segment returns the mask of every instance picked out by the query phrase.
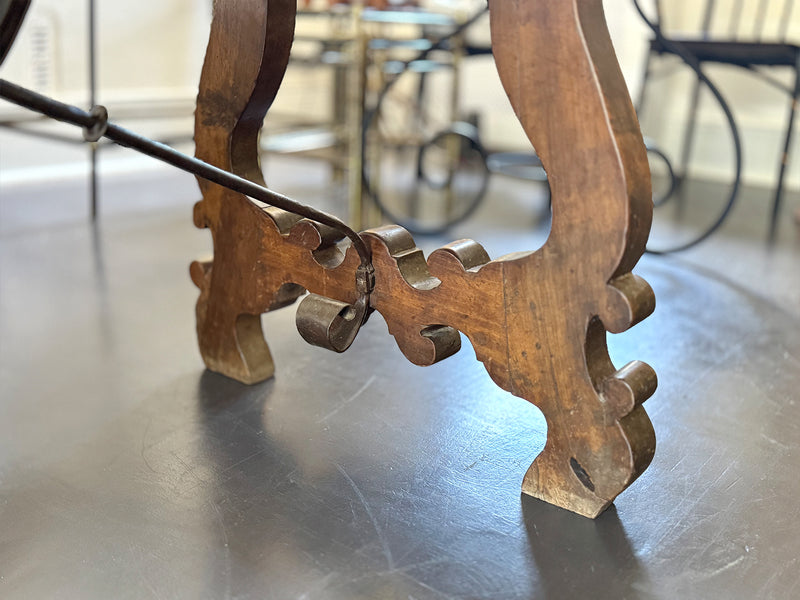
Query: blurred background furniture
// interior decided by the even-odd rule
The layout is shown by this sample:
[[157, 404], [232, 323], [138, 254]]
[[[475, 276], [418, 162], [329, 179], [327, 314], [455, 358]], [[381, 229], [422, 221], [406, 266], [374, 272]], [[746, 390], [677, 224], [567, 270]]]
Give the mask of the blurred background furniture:
[[[327, 70], [331, 77], [323, 77], [330, 107], [327, 116], [309, 115], [302, 105], [272, 113], [259, 143], [263, 154], [294, 154], [325, 160], [331, 165], [333, 182], [329, 189], [338, 201], [344, 197], [348, 219], [358, 229], [378, 224], [381, 214], [371, 202], [364, 202], [362, 187], [362, 164], [366, 159], [375, 164], [385, 160], [381, 148], [419, 147], [453, 120], [459, 96], [457, 50], [455, 46], [443, 48], [428, 60], [404, 62], [421, 50], [430, 49], [436, 39], [453, 30], [458, 24], [459, 4], [454, 2], [451, 13], [426, 10], [409, 1], [347, 2], [312, 2], [301, 0], [292, 59], [293, 68], [314, 74]], [[104, 101], [113, 120], [160, 121], [154, 138], [169, 145], [191, 142], [190, 120], [194, 102], [167, 100], [156, 97], [124, 102], [110, 101], [103, 92], [98, 72], [98, 41], [117, 35], [108, 25], [101, 29], [95, 0], [85, 0], [85, 92], [88, 107]], [[85, 142], [74, 133], [24, 112], [0, 116], [0, 127], [61, 143], [81, 146]], [[387, 109], [374, 122], [374, 129], [368, 136], [363, 133], [365, 111], [374, 110], [380, 89], [401, 70], [406, 68], [420, 76], [416, 91], [407, 85], [387, 103]], [[96, 220], [100, 209], [98, 154], [101, 148], [114, 146], [103, 141], [89, 145], [88, 190], [90, 220]], [[426, 75], [445, 71], [450, 98], [438, 115], [425, 84]], [[211, 16], [211, 1], [203, 0], [199, 6]], [[53, 44], [42, 31], [40, 45]], [[441, 94], [442, 88], [437, 84], [433, 92]], [[371, 146], [368, 152], [363, 146], [368, 140]]]
[[[796, 3], [792, 0], [734, 0], [730, 2], [707, 0], [702, 1], [701, 20], [693, 31], [679, 31], [665, 17], [665, 4], [681, 0], [655, 0], [655, 35], [650, 41], [639, 109], [641, 110], [647, 86], [652, 74], [652, 61], [655, 56], [676, 55], [701, 67], [707, 64], [721, 64], [742, 68], [773, 86], [786, 92], [791, 100], [783, 134], [783, 150], [779, 159], [778, 174], [772, 203], [769, 230], [770, 239], [774, 239], [783, 197], [784, 182], [789, 162], [789, 155], [798, 100], [800, 96], [800, 46], [787, 40], [789, 25]], [[700, 99], [701, 82], [699, 76], [692, 87], [689, 113], [683, 137], [680, 165], [677, 173], [679, 191], [686, 178], [690, 162]], [[793, 69], [794, 83], [788, 86], [765, 71], [770, 68]], [[775, 27], [768, 27], [768, 23], [774, 23]]]
[[[328, 91], [330, 98], [330, 119], [300, 125], [295, 119], [271, 113], [266, 122], [261, 147], [264, 152], [294, 152], [325, 159], [331, 163], [334, 184], [344, 183], [347, 200], [347, 219], [357, 229], [378, 225], [382, 215], [371, 200], [379, 188], [417, 187], [413, 177], [406, 177], [407, 159], [439, 131], [449, 126], [458, 116], [460, 49], [456, 43], [434, 49], [436, 41], [458, 29], [459, 14], [418, 9], [405, 3], [368, 3], [367, 8], [336, 3], [333, 7], [299, 11], [291, 65], [310, 68], [331, 67], [334, 73]], [[406, 72], [414, 73], [415, 78], [403, 78], [402, 85], [394, 86], [394, 81]], [[364, 182], [372, 184], [372, 193], [365, 192]], [[389, 86], [393, 88], [391, 95], [385, 93]]]
[[[319, 180], [309, 181], [304, 200], [367, 227], [381, 218], [364, 183], [371, 170], [381, 170], [375, 185], [379, 200], [415, 231], [451, 225], [481, 203], [482, 188], [504, 179], [519, 180], [519, 216], [547, 220], [546, 176], [513, 117], [492, 64], [486, 17], [422, 61], [412, 59], [487, 5], [479, 0], [421, 0], [416, 8], [389, 3], [390, 10], [313, 0], [301, 13], [287, 81], [266, 124], [262, 141], [265, 168], [287, 152], [307, 164], [324, 160]], [[119, 0], [112, 10], [97, 2], [96, 100], [107, 106], [113, 119], [145, 134], [191, 153], [191, 125], [199, 63], [211, 10], [211, 0], [169, 0], [154, 6]], [[87, 40], [89, 0], [42, 0], [32, 4], [31, 15], [4, 67], [5, 77], [85, 107], [90, 95]], [[61, 180], [74, 177], [90, 196], [90, 153], [79, 145], [80, 137], [2, 105], [0, 119], [15, 128], [0, 130], [0, 143], [16, 149], [0, 156], [3, 186], [22, 185], [42, 177]], [[741, 68], [704, 64], [733, 104], [747, 149], [746, 184], [771, 188], [778, 148], [785, 140], [784, 94], [735, 75]], [[660, 59], [648, 73], [644, 129], [659, 147], [649, 146], [657, 200], [670, 192], [669, 165], [657, 155], [680, 159], [680, 135], [694, 84], [690, 70], [673, 59]], [[657, 222], [675, 223], [686, 239], [711, 219], [730, 176], [728, 144], [718, 122], [716, 109], [703, 99], [696, 114], [689, 176], [712, 189], [710, 194], [682, 188], [681, 193], [695, 198], [680, 216], [673, 201], [658, 210]], [[607, 14], [624, 72], [633, 91], [640, 88], [646, 36], [631, 2]], [[99, 144], [100, 195], [109, 179], [132, 171], [157, 169], [147, 162]], [[660, 0], [662, 23], [671, 32], [700, 22], [707, 5]], [[800, 35], [800, 10], [792, 6], [790, 22], [781, 21], [784, 4], [773, 0], [763, 19], [764, 38], [781, 28], [792, 41]], [[780, 204], [790, 203], [800, 181], [798, 169], [785, 167]], [[382, 85], [400, 79], [388, 93], [363, 144], [364, 120], [375, 108]], [[717, 0], [713, 16], [726, 32], [736, 0]], [[16, 133], [20, 127], [33, 134], [71, 135], [72, 145]], [[652, 246], [660, 248], [682, 242], [661, 228]], [[751, 22], [759, 4], [742, 1], [740, 23]], [[787, 90], [793, 69], [773, 70]], [[81, 219], [89, 215], [86, 207], [63, 208]], [[302, 91], [311, 88], [323, 90], [313, 101]], [[390, 18], [405, 18], [407, 24], [388, 23]], [[397, 77], [406, 60], [414, 64]], [[419, 22], [422, 18], [439, 20], [440, 24]], [[651, 53], [653, 67], [659, 54]], [[647, 9], [653, 0], [641, 1]]]

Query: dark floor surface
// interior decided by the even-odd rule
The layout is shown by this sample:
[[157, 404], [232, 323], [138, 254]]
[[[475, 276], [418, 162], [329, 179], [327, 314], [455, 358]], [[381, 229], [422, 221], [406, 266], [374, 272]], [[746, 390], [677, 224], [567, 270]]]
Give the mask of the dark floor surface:
[[[67, 598], [414, 599], [465, 598], [798, 598], [800, 588], [800, 233], [790, 217], [800, 201], [790, 196], [776, 246], [766, 246], [767, 192], [749, 191], [723, 230], [699, 248], [672, 258], [645, 257], [636, 269], [655, 289], [659, 305], [653, 317], [609, 341], [617, 364], [641, 358], [658, 371], [660, 388], [645, 405], [657, 431], [658, 449], [650, 469], [595, 522], [520, 495], [521, 477], [545, 441], [545, 425], [536, 408], [494, 387], [466, 341], [461, 353], [431, 368], [416, 368], [403, 358], [376, 314], [348, 352], [339, 356], [305, 345], [294, 330], [292, 307], [265, 317], [265, 330], [278, 366], [276, 379], [249, 388], [203, 370], [194, 337], [195, 290], [188, 277], [188, 262], [210, 251], [209, 233], [191, 226], [191, 204], [199, 196], [191, 177], [156, 173], [103, 188], [103, 223], [96, 231], [85, 223], [85, 192], [75, 186], [0, 188], [0, 597], [7, 599]], [[536, 248], [547, 235], [544, 197], [534, 185], [493, 179], [490, 200], [473, 220], [451, 233], [483, 241], [491, 255]], [[271, 162], [273, 187], [311, 201], [325, 185], [325, 170], [310, 167], [301, 188], [295, 171]], [[653, 236], [671, 233], [671, 225], [658, 222]], [[696, 184], [697, 198], [716, 187]]]

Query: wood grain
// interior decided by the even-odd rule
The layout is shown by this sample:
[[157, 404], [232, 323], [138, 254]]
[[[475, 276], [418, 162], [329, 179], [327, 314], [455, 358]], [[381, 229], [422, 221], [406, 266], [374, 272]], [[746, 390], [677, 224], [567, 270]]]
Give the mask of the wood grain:
[[[404, 355], [415, 364], [428, 365], [450, 356], [460, 348], [459, 330], [469, 337], [477, 356], [498, 386], [540, 407], [548, 423], [548, 444], [524, 476], [523, 492], [589, 517], [596, 517], [648, 466], [655, 450], [654, 431], [641, 405], [655, 390], [656, 378], [652, 368], [636, 360], [617, 370], [608, 356], [605, 331], [622, 332], [651, 313], [656, 301], [648, 284], [630, 272], [644, 250], [652, 215], [648, 164], [638, 124], [611, 45], [600, 0], [493, 0], [490, 4], [492, 39], [498, 71], [515, 111], [548, 172], [552, 193], [553, 219], [551, 235], [541, 249], [493, 260], [476, 241], [461, 240], [434, 251], [427, 261], [406, 230], [391, 225], [363, 232], [371, 247], [376, 279], [369, 306], [381, 313]], [[270, 377], [275, 369], [261, 330], [260, 314], [293, 302], [305, 290], [350, 304], [357, 299], [354, 278], [359, 258], [331, 230], [202, 181], [203, 200], [195, 207], [195, 224], [212, 229], [214, 262], [194, 262], [190, 273], [201, 291], [197, 306], [198, 336], [207, 367], [249, 384]], [[289, 56], [296, 4], [295, 0], [217, 0], [198, 101], [196, 127], [197, 157], [261, 183], [256, 141], [262, 120], [280, 85]]]

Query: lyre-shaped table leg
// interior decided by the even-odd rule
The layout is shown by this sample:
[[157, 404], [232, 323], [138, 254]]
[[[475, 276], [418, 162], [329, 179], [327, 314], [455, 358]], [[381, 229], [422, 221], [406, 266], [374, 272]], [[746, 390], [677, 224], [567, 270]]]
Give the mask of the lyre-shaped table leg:
[[[372, 251], [376, 279], [369, 306], [382, 314], [407, 359], [424, 366], [450, 356], [460, 348], [459, 330], [469, 337], [478, 357], [499, 386], [541, 408], [548, 422], [548, 444], [524, 477], [523, 492], [590, 517], [596, 516], [648, 466], [655, 448], [654, 431], [641, 405], [656, 389], [656, 375], [645, 363], [633, 362], [618, 370], [609, 360], [605, 332], [622, 332], [650, 314], [656, 302], [648, 284], [630, 272], [643, 252], [652, 214], [648, 164], [636, 118], [615, 58], [604, 19], [601, 0], [491, 0], [490, 7], [493, 45], [498, 70], [513, 107], [549, 174], [554, 218], [550, 237], [540, 250], [491, 260], [479, 244], [465, 239], [434, 251], [427, 260], [406, 231], [394, 225], [364, 232]], [[261, 331], [259, 314], [292, 302], [305, 290], [350, 304], [356, 300], [353, 284], [358, 259], [352, 248], [342, 252], [332, 231], [201, 180], [204, 198], [195, 208], [195, 224], [213, 231], [214, 262], [192, 264], [192, 277], [202, 291], [197, 307], [199, 344], [207, 367], [248, 383], [272, 376], [272, 361]], [[198, 157], [260, 182], [256, 140], [264, 116], [280, 84], [287, 63], [293, 30], [296, 0], [217, 0], [197, 107], [196, 136]]]

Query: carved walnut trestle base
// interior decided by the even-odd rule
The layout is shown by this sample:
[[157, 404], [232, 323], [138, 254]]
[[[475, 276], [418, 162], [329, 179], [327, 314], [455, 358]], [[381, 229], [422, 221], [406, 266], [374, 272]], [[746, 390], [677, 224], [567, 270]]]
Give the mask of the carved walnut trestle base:
[[[505, 390], [538, 406], [548, 422], [547, 445], [525, 474], [523, 492], [588, 517], [596, 517], [648, 467], [655, 449], [654, 431], [641, 404], [656, 390], [656, 373], [638, 360], [617, 370], [606, 352], [606, 332], [622, 332], [652, 313], [656, 301], [649, 285], [630, 271], [643, 253], [652, 215], [650, 180], [644, 145], [607, 30], [601, 0], [490, 0], [491, 35], [497, 68], [511, 104], [547, 170], [552, 191], [553, 220], [550, 237], [542, 248], [492, 260], [478, 243], [464, 239], [442, 247], [425, 259], [407, 231], [393, 225], [362, 232], [375, 272], [371, 282], [352, 245], [344, 250], [338, 232], [199, 178], [203, 199], [194, 207], [194, 224], [212, 230], [214, 261], [192, 263], [191, 276], [201, 291], [196, 310], [200, 350], [208, 368], [249, 384], [272, 377], [274, 365], [261, 328], [260, 314], [292, 303], [308, 290], [298, 313], [298, 327], [307, 340], [342, 351], [371, 311], [380, 312], [406, 358], [418, 365], [430, 365], [460, 350], [459, 330], [467, 336], [492, 379]], [[195, 137], [197, 158], [263, 185], [256, 138], [285, 73], [293, 36], [297, 0], [217, 0], [197, 103]]]

